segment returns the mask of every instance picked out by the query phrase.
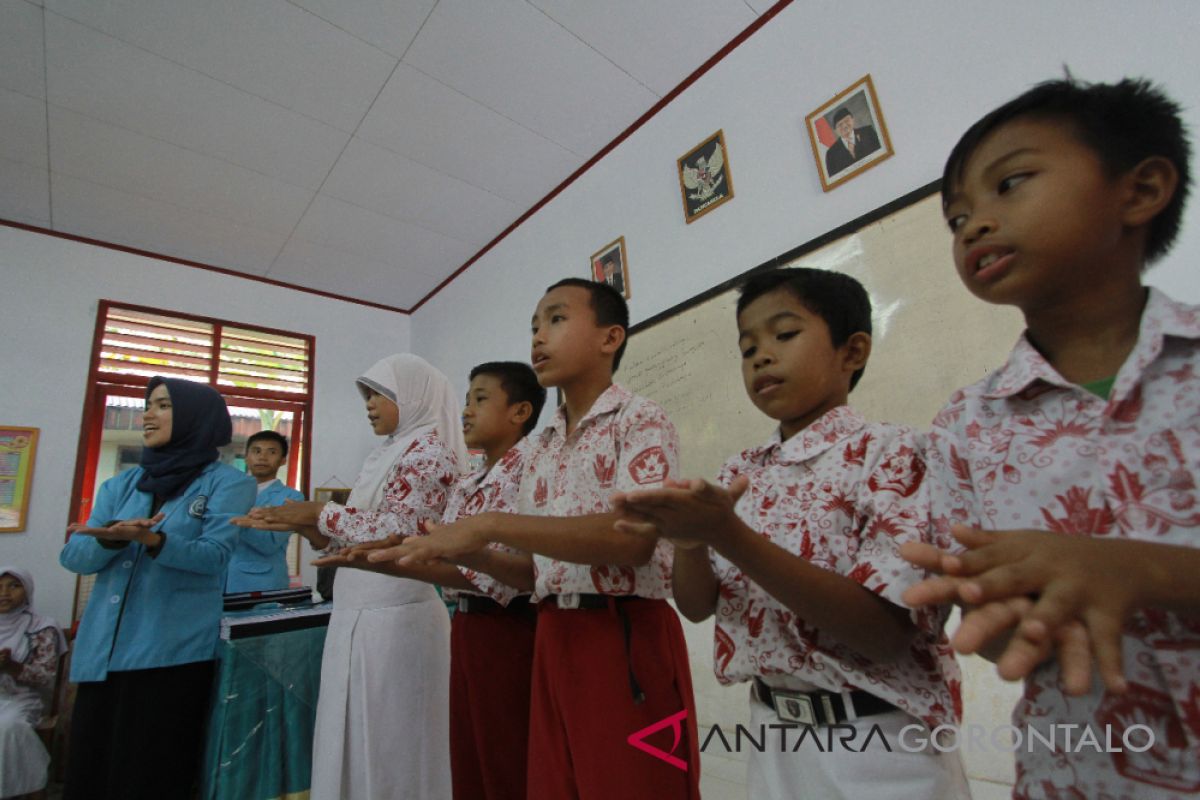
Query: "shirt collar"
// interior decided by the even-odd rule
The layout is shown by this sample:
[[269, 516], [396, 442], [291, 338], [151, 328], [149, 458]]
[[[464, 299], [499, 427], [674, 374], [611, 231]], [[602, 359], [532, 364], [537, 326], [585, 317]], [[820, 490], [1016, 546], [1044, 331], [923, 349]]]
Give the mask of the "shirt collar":
[[275, 484], [279, 482], [279, 478], [274, 478], [266, 482], [257, 484], [257, 492], [260, 494]]
[[530, 447], [530, 436], [525, 436], [520, 440], [503, 455], [497, 461], [490, 469], [485, 466], [480, 467], [466, 477], [470, 485], [477, 487], [487, 482], [492, 482], [498, 480], [500, 476], [513, 470], [514, 466], [523, 460]]
[[815, 457], [828, 450], [866, 426], [867, 421], [861, 414], [847, 404], [832, 409], [786, 441], [781, 441], [781, 432], [778, 427], [765, 445], [750, 450], [747, 454], [751, 460], [761, 462], [769, 459], [782, 464], [802, 463]]
[[[618, 384], [614, 383], [598, 396], [590, 408], [581, 419], [576, 427], [577, 432], [594, 423], [597, 418], [617, 411], [627, 403], [633, 396], [631, 392]], [[552, 421], [544, 431], [543, 436], [547, 442], [555, 436], [566, 437], [566, 412], [565, 403], [559, 406]]]
[[[1139, 382], [1144, 371], [1161, 353], [1165, 337], [1170, 336], [1189, 339], [1200, 339], [1200, 309], [1173, 300], [1155, 288], [1150, 288], [1148, 298], [1140, 320], [1138, 339], [1132, 352], [1118, 372], [1111, 399], [1118, 402]], [[1063, 388], [1073, 388], [1072, 384], [1060, 375], [1030, 342], [1026, 333], [1021, 336], [1004, 366], [991, 377], [983, 394], [987, 399], [1006, 399], [1022, 392], [1038, 380]]]

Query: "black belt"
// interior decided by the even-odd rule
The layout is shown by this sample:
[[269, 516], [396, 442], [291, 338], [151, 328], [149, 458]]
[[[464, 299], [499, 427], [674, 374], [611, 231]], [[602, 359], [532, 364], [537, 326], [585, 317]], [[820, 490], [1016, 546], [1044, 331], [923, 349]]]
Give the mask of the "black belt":
[[[760, 677], [755, 677], [753, 682], [754, 694], [761, 702], [774, 710], [782, 721], [811, 726], [839, 724], [850, 719], [842, 694], [821, 690], [806, 692], [772, 689]], [[854, 690], [849, 693], [855, 716], [860, 718], [898, 710], [896, 706], [866, 691]]]
[[488, 596], [460, 594], [456, 602], [456, 613], [528, 613], [530, 609], [530, 595], [519, 595], [513, 598], [506, 606]]
[[629, 683], [634, 704], [642, 704], [646, 698], [634, 673], [631, 652], [631, 623], [624, 605], [631, 601], [645, 599], [632, 595], [612, 595], [588, 593], [577, 593], [565, 595], [552, 595], [546, 598], [546, 603], [552, 603], [559, 609], [595, 610], [613, 608], [622, 624], [627, 663]]

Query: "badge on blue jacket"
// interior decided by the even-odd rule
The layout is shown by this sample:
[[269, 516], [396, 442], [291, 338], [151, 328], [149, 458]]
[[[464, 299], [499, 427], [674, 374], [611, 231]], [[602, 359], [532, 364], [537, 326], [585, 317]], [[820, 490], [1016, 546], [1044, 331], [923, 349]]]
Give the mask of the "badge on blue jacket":
[[208, 497], [201, 495], [192, 501], [188, 509], [189, 515], [194, 518], [202, 518], [206, 510]]

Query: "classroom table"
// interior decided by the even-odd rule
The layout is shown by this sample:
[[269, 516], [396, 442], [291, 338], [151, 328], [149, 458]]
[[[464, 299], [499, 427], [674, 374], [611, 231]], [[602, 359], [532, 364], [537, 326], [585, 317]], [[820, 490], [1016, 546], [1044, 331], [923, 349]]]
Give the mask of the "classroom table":
[[262, 800], [307, 798], [310, 785], [312, 741], [322, 653], [331, 603], [265, 611], [261, 609], [228, 614], [222, 619], [216, 683], [207, 737], [202, 797], [208, 800]]

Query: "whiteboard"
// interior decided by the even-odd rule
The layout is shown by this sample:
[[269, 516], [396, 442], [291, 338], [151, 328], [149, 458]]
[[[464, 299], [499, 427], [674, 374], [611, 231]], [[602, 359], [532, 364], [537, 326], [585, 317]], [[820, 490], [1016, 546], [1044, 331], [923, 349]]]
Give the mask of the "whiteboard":
[[[924, 429], [955, 389], [971, 384], [1004, 363], [1024, 324], [1016, 309], [989, 305], [971, 296], [958, 279], [951, 257], [951, 238], [941, 215], [940, 195], [929, 187], [846, 227], [846, 233], [812, 247], [803, 246], [775, 260], [770, 266], [804, 266], [837, 270], [854, 276], [867, 288], [873, 303], [873, 350], [864, 375], [850, 397], [851, 404], [870, 419], [892, 421]], [[766, 440], [777, 425], [754, 408], [742, 385], [735, 315], [736, 289], [728, 288], [694, 303], [688, 303], [632, 330], [617, 380], [631, 390], [660, 402], [680, 432], [682, 477], [714, 478], [726, 458]], [[746, 716], [745, 687], [721, 688], [712, 676], [712, 621], [697, 626], [685, 622], [701, 725], [732, 724]], [[965, 725], [1004, 726], [1020, 693], [1019, 686], [1000, 682], [989, 663], [975, 657], [960, 660], [964, 675]], [[1011, 784], [1012, 755], [963, 753], [969, 777]], [[703, 773], [710, 774], [709, 761], [706, 757]], [[716, 765], [727, 777], [728, 767]]]

